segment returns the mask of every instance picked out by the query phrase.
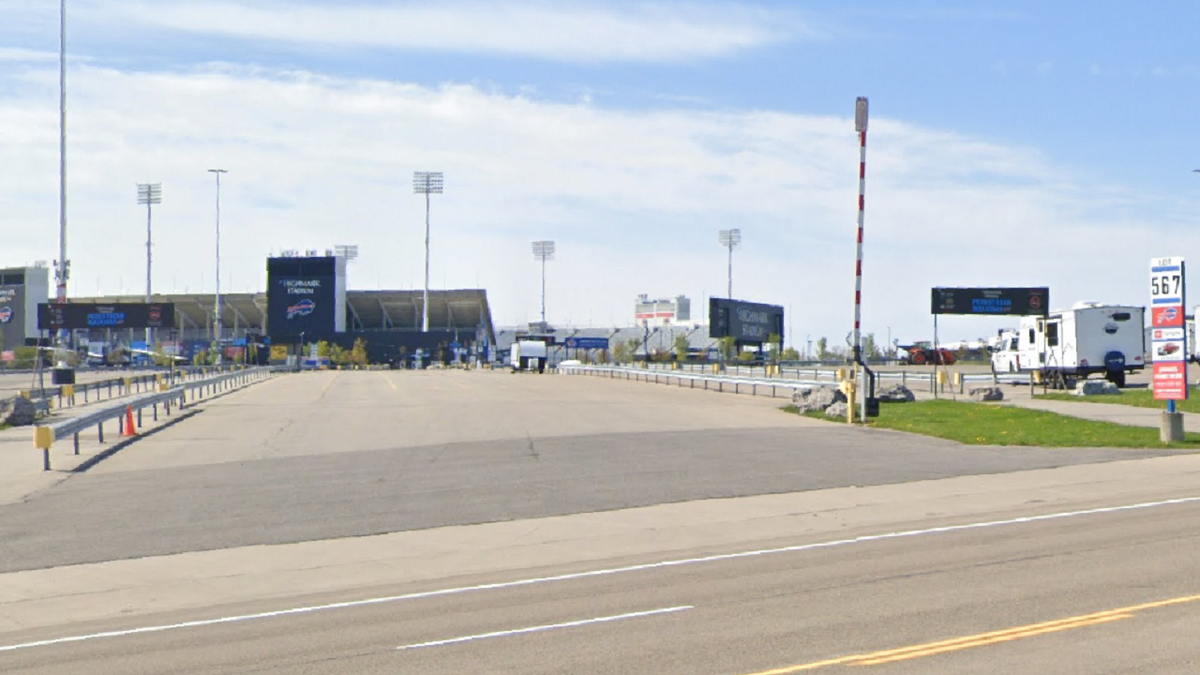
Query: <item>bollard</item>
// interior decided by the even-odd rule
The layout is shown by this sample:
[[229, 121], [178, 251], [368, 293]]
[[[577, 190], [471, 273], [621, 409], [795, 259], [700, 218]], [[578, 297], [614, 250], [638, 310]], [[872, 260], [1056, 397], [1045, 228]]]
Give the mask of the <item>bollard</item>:
[[954, 385], [958, 387], [958, 394], [964, 394], [965, 392], [964, 378], [961, 372], [957, 371], [953, 373]]
[[1184, 430], [1183, 412], [1169, 412], [1165, 411], [1161, 413], [1160, 428], [1160, 440], [1164, 443], [1181, 442], [1185, 439]]

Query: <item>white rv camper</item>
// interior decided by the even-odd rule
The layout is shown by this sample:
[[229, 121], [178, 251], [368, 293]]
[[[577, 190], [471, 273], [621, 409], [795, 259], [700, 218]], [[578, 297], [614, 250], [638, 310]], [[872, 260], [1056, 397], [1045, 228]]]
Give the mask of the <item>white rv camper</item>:
[[510, 363], [514, 372], [526, 370], [535, 370], [540, 373], [544, 372], [548, 358], [546, 342], [538, 340], [519, 340], [512, 345]]
[[1018, 330], [1001, 332], [1002, 343], [992, 356], [993, 367], [999, 372], [1040, 372], [1051, 382], [1067, 383], [1076, 378], [1085, 378], [1093, 374], [1100, 374], [1118, 386], [1124, 386], [1127, 373], [1145, 368], [1144, 307], [1082, 302], [1067, 310], [1053, 312], [1046, 317], [1023, 317]]

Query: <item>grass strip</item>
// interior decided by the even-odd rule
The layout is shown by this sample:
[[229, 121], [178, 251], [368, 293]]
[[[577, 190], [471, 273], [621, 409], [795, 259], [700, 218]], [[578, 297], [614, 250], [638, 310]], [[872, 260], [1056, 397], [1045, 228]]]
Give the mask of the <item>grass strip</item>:
[[[1055, 393], [1037, 394], [1034, 398], [1048, 400], [1111, 404], [1150, 408], [1166, 409], [1166, 401], [1153, 399], [1153, 391], [1146, 389], [1124, 389], [1120, 395], [1099, 395], [1083, 397], [1065, 393]], [[1180, 412], [1200, 413], [1200, 397], [1193, 391], [1188, 400], [1176, 401], [1176, 410]]]
[[[951, 440], [971, 445], [1062, 447], [1103, 447], [1200, 449], [1200, 433], [1186, 433], [1184, 442], [1168, 444], [1161, 443], [1158, 428], [1138, 427], [1076, 418], [1049, 412], [1011, 406], [940, 399], [896, 404], [881, 404], [879, 417], [870, 419], [869, 426], [896, 430]], [[812, 413], [810, 417], [837, 422], [819, 413]], [[787, 406], [785, 410], [797, 412], [796, 406]]]

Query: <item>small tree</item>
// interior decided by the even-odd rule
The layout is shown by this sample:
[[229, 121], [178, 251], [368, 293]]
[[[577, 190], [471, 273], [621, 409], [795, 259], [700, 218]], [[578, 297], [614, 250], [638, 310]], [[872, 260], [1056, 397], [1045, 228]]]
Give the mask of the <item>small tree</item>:
[[612, 353], [614, 362], [618, 364], [622, 364], [629, 361], [632, 353], [630, 346], [628, 342], [618, 342], [613, 346]]
[[718, 350], [724, 360], [729, 360], [733, 358], [736, 345], [736, 340], [731, 336], [726, 336], [718, 339]]
[[828, 348], [828, 341], [826, 337], [822, 336], [817, 341], [817, 359], [823, 361], [832, 358]]
[[346, 365], [348, 356], [346, 350], [339, 344], [334, 343], [328, 345], [327, 354], [332, 364], [341, 365]]
[[779, 359], [779, 350], [780, 352], [782, 337], [778, 334], [773, 333], [768, 336], [767, 353], [768, 361], [777, 363]]
[[862, 352], [862, 356], [864, 360], [879, 358], [881, 354], [880, 350], [873, 333], [866, 333], [862, 338], [861, 346]]
[[366, 366], [368, 362], [367, 343], [362, 337], [355, 339], [350, 355], [350, 359], [353, 364], [360, 366]]
[[677, 335], [674, 341], [673, 348], [676, 358], [676, 360], [681, 362], [686, 360], [688, 356], [689, 346], [689, 342], [686, 335]]
[[800, 359], [800, 353], [795, 349], [790, 347], [783, 350], [781, 354], [782, 360], [789, 361], [795, 361]]

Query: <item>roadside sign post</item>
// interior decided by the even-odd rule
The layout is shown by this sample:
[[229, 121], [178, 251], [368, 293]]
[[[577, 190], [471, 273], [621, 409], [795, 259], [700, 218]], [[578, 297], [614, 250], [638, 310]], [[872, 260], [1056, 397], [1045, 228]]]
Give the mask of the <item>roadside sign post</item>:
[[1151, 348], [1153, 364], [1153, 390], [1155, 400], [1167, 400], [1167, 407], [1161, 417], [1160, 438], [1164, 443], [1184, 441], [1183, 414], [1176, 410], [1176, 401], [1188, 399], [1187, 370], [1187, 358], [1188, 350], [1184, 310], [1186, 303], [1184, 258], [1180, 257], [1152, 258], [1150, 265], [1151, 325]]

